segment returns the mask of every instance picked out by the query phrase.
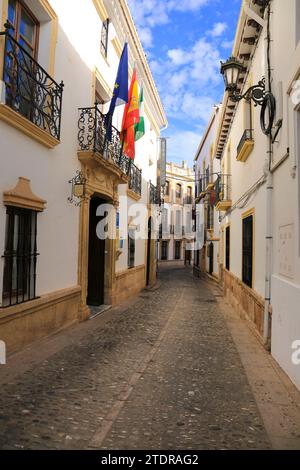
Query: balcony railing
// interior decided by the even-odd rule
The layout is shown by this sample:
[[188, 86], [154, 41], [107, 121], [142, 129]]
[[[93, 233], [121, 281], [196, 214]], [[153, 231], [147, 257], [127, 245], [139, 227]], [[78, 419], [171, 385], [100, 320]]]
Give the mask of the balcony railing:
[[244, 145], [246, 141], [252, 141], [253, 139], [253, 134], [252, 129], [246, 129], [243, 134], [239, 144], [237, 148], [237, 154], [239, 154]]
[[217, 180], [215, 184], [216, 198], [215, 203], [218, 204], [219, 202], [226, 201], [230, 201], [231, 199], [231, 175], [221, 174], [219, 174]]
[[62, 99], [63, 91], [63, 83], [59, 84], [54, 81], [50, 76], [38, 63], [9, 33], [9, 27], [5, 32], [1, 32], [0, 36], [5, 36], [5, 45], [3, 75], [3, 80], [5, 84], [5, 104], [26, 118], [34, 124], [58, 140], [60, 140]]
[[142, 170], [141, 170], [134, 164], [132, 160], [129, 163], [129, 188], [136, 193], [136, 194], [141, 195], [142, 183]]
[[107, 141], [106, 137], [105, 116], [100, 112], [97, 103], [94, 107], [82, 108], [79, 109], [78, 132], [79, 151], [87, 151], [98, 152], [104, 159], [112, 161], [116, 165], [122, 170], [125, 175], [129, 174], [130, 159], [122, 152], [122, 146], [119, 131], [114, 127], [112, 127], [112, 135], [111, 142]]
[[197, 188], [197, 197], [199, 197], [201, 193], [205, 193], [207, 190], [208, 185], [212, 185], [215, 184], [218, 178], [218, 174], [216, 173], [209, 173], [209, 169], [207, 169], [205, 175], [202, 175], [198, 181]]
[[149, 187], [149, 203], [152, 204], [158, 204], [159, 202], [158, 192], [157, 191], [157, 187], [155, 186], [150, 182]]
[[252, 129], [246, 129], [244, 132], [237, 148], [237, 160], [243, 162], [245, 162], [250, 154], [254, 146], [253, 133]]

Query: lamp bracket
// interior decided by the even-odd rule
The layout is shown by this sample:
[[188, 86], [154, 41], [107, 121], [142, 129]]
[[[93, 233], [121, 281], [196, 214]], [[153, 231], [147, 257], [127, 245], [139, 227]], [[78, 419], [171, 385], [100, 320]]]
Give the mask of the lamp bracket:
[[253, 100], [254, 104], [254, 106], [263, 105], [266, 96], [265, 79], [266, 78], [262, 78], [257, 84], [249, 88], [245, 93], [241, 95], [235, 90], [233, 90], [230, 96], [230, 97], [234, 102], [238, 102], [244, 99], [248, 101], [249, 101]]
[[[69, 180], [69, 184], [71, 184], [71, 195], [72, 196], [68, 197], [68, 201], [76, 206], [80, 206], [83, 201], [86, 197], [85, 196], [85, 188], [87, 180], [84, 176], [83, 172], [79, 170], [77, 170], [75, 176], [71, 179]], [[76, 192], [76, 186], [81, 188], [79, 189], [83, 191], [78, 194]]]

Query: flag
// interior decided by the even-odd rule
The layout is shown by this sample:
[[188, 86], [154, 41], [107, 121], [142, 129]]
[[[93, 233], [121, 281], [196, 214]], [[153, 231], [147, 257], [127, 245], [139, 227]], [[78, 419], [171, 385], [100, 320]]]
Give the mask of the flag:
[[121, 57], [119, 65], [116, 79], [114, 87], [113, 96], [111, 101], [109, 110], [105, 117], [105, 126], [107, 130], [106, 136], [107, 140], [111, 141], [112, 133], [112, 120], [115, 109], [115, 107], [123, 104], [128, 103], [128, 45], [129, 44], [125, 43]]
[[125, 107], [123, 117], [122, 128], [122, 132], [139, 122], [139, 99], [138, 86], [136, 69], [134, 69], [130, 86], [128, 97], [128, 101]]
[[123, 151], [129, 158], [134, 159], [135, 157], [135, 124], [139, 123], [139, 98], [137, 76], [136, 69], [134, 69], [129, 91], [128, 102], [125, 107], [123, 117], [122, 128], [121, 133], [123, 141]]
[[139, 123], [135, 124], [135, 141], [137, 141], [143, 137], [145, 133], [145, 129], [144, 110], [144, 97], [143, 86], [141, 89], [139, 100], [139, 112], [140, 116]]

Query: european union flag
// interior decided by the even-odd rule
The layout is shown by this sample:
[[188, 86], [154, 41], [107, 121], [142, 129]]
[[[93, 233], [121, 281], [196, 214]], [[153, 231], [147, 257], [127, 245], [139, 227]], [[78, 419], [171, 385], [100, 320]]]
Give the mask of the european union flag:
[[129, 44], [125, 43], [121, 57], [118, 70], [116, 81], [114, 86], [114, 90], [113, 95], [108, 113], [105, 117], [105, 125], [107, 130], [106, 137], [107, 141], [111, 141], [112, 133], [112, 120], [115, 109], [115, 107], [124, 104], [128, 102], [128, 45]]

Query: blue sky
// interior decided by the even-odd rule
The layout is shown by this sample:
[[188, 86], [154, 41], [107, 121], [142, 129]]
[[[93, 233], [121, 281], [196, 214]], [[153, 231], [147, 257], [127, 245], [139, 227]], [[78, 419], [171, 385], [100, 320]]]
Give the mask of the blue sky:
[[192, 165], [195, 153], [210, 116], [213, 105], [221, 101], [223, 93], [223, 80], [219, 73], [220, 61], [230, 57], [242, 0], [128, 0], [141, 39], [167, 114], [169, 125], [167, 130], [162, 134], [168, 137], [168, 161], [180, 162], [185, 159]]

